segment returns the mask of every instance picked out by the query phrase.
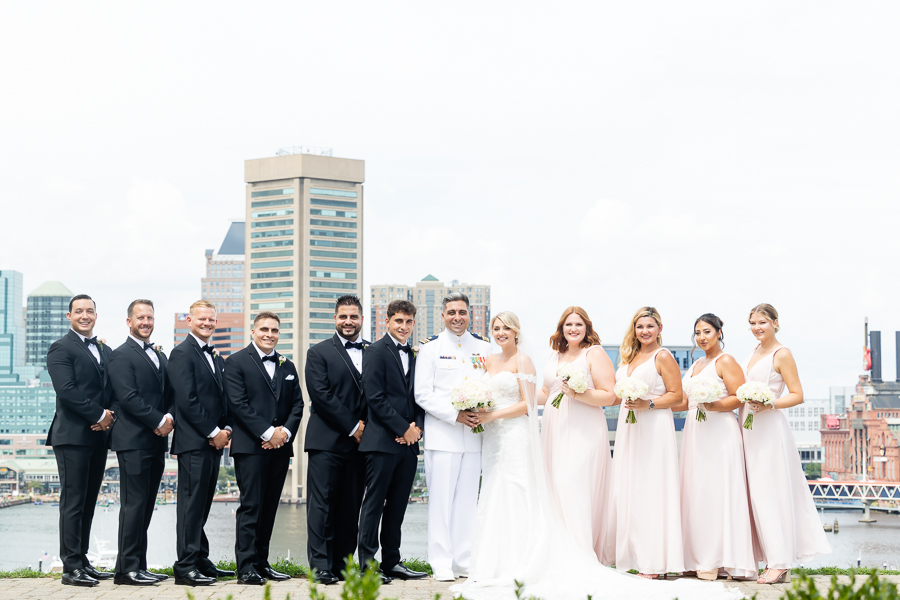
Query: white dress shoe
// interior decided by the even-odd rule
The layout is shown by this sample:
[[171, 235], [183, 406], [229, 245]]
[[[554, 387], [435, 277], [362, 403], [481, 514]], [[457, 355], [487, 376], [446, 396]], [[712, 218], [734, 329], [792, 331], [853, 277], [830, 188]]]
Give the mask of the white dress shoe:
[[454, 581], [457, 579], [452, 572], [448, 570], [444, 571], [435, 571], [433, 575], [433, 579], [437, 581]]

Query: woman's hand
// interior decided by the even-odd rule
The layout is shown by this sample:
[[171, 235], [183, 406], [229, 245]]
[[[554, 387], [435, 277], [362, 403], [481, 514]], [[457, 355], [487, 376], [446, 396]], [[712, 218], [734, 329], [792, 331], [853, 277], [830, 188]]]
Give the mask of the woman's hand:
[[641, 410], [649, 408], [649, 400], [635, 399], [637, 400], [624, 400], [624, 408], [632, 410]]
[[563, 394], [567, 397], [571, 399], [575, 399], [576, 392], [571, 389], [568, 385], [566, 380], [563, 380], [561, 390]]
[[[477, 421], [479, 425], [483, 425], [488, 423], [495, 419], [493, 412], [478, 412], [476, 416]], [[486, 410], [485, 408], [481, 410]]]
[[750, 407], [754, 414], [756, 414], [764, 410], [769, 409], [774, 410], [776, 406], [772, 405], [768, 405], [756, 402], [751, 401], [747, 404], [750, 404]]

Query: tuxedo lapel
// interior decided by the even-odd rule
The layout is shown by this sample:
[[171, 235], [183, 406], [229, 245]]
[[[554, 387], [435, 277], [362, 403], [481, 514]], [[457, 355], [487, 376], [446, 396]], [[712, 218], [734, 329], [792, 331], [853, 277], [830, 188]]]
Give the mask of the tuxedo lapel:
[[[86, 343], [82, 341], [76, 332], [70, 328], [68, 336], [83, 352], [85, 352], [101, 377], [101, 381], [105, 384], [104, 374], [100, 367], [100, 365]], [[101, 360], [103, 359], [103, 355], [98, 346], [98, 352], [101, 356]]]
[[251, 358], [256, 365], [264, 379], [267, 387], [273, 394], [276, 400], [278, 399], [278, 391], [280, 391], [280, 387], [277, 382], [278, 374], [279, 370], [276, 363], [275, 375], [276, 381], [276, 386], [278, 386], [278, 390], [272, 388], [270, 379], [267, 372], [264, 364], [260, 357], [258, 352], [251, 342], [249, 349], [249, 351]]
[[[279, 364], [280, 360], [277, 360], [274, 375], [276, 387], [274, 391], [276, 402], [281, 398], [281, 393], [283, 385], [284, 379], [284, 368]], [[276, 352], [276, 358], [279, 359], [279, 356]]]
[[396, 343], [388, 336], [384, 336], [387, 338], [386, 342], [389, 348], [389, 350], [394, 357], [400, 371], [401, 376], [405, 378], [408, 376], [404, 371], [400, 355], [400, 351]]
[[[351, 373], [354, 381], [358, 389], [362, 390], [360, 381], [361, 373], [357, 371], [350, 358], [338, 335], [335, 334], [332, 339], [333, 346], [345, 365]], [[363, 350], [363, 361], [365, 353]]]
[[160, 358], [160, 368], [158, 369], [153, 363], [152, 359], [147, 355], [145, 350], [140, 346], [130, 337], [125, 341], [140, 355], [141, 355], [146, 362], [157, 377], [162, 385], [163, 383], [161, 372], [162, 372], [162, 363]]
[[205, 354], [194, 337], [189, 334], [187, 339], [189, 340], [195, 352], [196, 352], [204, 366], [206, 371], [214, 380], [221, 393], [222, 390], [222, 383], [220, 377], [217, 376], [218, 367], [216, 357], [212, 357], [213, 368], [215, 371], [210, 369], [209, 364], [204, 355]]

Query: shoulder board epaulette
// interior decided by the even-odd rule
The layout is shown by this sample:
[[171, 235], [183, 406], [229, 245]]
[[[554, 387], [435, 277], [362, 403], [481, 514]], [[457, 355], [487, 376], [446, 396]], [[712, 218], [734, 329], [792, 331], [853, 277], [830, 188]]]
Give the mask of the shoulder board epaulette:
[[421, 344], [425, 344], [438, 338], [438, 335], [433, 335], [433, 336], [423, 339], [421, 339], [419, 343]]
[[476, 333], [472, 332], [470, 332], [471, 335], [477, 339], [483, 341], [488, 342], [489, 340], [482, 336]]

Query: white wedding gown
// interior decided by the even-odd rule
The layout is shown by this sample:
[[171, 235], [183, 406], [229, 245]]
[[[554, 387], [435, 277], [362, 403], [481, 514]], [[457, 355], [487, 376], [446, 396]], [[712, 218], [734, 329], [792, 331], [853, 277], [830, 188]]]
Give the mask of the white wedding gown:
[[[569, 539], [561, 518], [558, 506], [554, 506], [546, 484], [536, 415], [494, 420], [484, 427], [482, 452], [482, 483], [476, 518], [476, 534], [473, 547], [469, 580], [449, 588], [457, 596], [472, 600], [515, 600], [515, 581], [524, 583], [523, 597], [533, 596], [546, 600], [585, 600], [589, 595], [595, 600], [629, 599], [654, 600], [690, 599], [703, 600], [730, 600], [744, 597], [738, 590], [720, 584], [686, 579], [670, 581], [650, 581], [601, 565], [593, 552], [585, 552]], [[488, 381], [497, 410], [521, 402], [519, 379], [534, 384], [534, 377], [505, 371], [490, 377]]]

